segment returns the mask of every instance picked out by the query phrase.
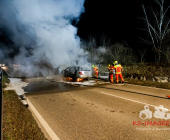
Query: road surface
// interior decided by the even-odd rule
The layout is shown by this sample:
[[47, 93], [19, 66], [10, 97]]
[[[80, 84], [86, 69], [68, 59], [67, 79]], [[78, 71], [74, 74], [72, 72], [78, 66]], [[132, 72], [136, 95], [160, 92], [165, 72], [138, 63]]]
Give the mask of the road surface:
[[[119, 139], [128, 140], [152, 140], [150, 139], [159, 140], [166, 140], [170, 139], [170, 116], [167, 115], [170, 111], [162, 113], [163, 117], [161, 119], [161, 114], [157, 113], [159, 118], [154, 118], [155, 107], [162, 105], [166, 108], [170, 110], [170, 100], [166, 98], [166, 94], [170, 94], [170, 90], [164, 90], [155, 88], [151, 88], [127, 84], [121, 85], [123, 84], [114, 85], [116, 84], [103, 84], [95, 86], [86, 86], [72, 85], [55, 81], [42, 80], [35, 82], [30, 82], [27, 87], [23, 89], [28, 92], [27, 97], [32, 103], [49, 125], [61, 140], [121, 140]], [[145, 112], [146, 114], [141, 114], [141, 119], [139, 116], [140, 112], [143, 110], [146, 103], [149, 107], [149, 111]], [[151, 118], [145, 119], [147, 113]]]

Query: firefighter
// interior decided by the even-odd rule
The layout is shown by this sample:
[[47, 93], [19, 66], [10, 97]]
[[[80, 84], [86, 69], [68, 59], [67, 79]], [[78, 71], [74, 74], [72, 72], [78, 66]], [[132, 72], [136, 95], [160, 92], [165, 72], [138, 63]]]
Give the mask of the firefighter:
[[108, 68], [109, 74], [109, 78], [108, 78], [111, 83], [110, 78], [110, 71], [111, 65], [109, 63]]
[[117, 61], [115, 61], [113, 69], [115, 70], [116, 76], [116, 82], [117, 84], [119, 80], [119, 76], [121, 78], [121, 82], [124, 83], [124, 78], [123, 80], [122, 73], [123, 69], [121, 65], [117, 63], [119, 62]]
[[112, 84], [113, 82], [113, 66], [109, 64], [108, 66], [109, 74], [109, 80]]
[[95, 64], [94, 71], [94, 75], [97, 79], [98, 77], [98, 68]]
[[96, 65], [91, 66], [95, 69], [93, 69], [94, 73], [94, 77], [96, 77], [96, 73], [97, 69], [96, 70]]

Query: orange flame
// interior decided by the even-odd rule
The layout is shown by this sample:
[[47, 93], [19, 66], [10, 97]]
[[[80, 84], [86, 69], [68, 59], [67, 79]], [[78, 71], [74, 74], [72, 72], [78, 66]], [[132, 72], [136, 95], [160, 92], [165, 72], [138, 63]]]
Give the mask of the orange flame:
[[83, 78], [77, 78], [77, 82], [80, 82], [84, 80]]
[[[63, 81], [65, 81], [74, 82], [76, 81], [73, 81], [73, 78], [69, 77], [63, 77]], [[84, 80], [84, 78], [77, 78], [76, 82], [78, 82], [80, 82]]]

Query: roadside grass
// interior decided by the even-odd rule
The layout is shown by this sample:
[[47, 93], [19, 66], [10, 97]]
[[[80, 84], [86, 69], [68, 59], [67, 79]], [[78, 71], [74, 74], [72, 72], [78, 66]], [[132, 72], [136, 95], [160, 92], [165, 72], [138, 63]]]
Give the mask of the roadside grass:
[[[32, 114], [28, 108], [24, 107], [24, 106], [21, 102], [21, 101], [13, 90], [7, 90], [3, 91], [3, 139], [6, 140], [47, 140], [42, 132], [34, 118], [33, 118]], [[6, 83], [8, 83], [11, 81], [8, 79], [8, 75], [4, 70], [3, 73], [2, 85], [4, 89], [6, 87]]]
[[[24, 107], [24, 106], [21, 102], [21, 101], [18, 97], [15, 92], [11, 90], [6, 90], [8, 91], [3, 91], [3, 139], [6, 140], [47, 140], [39, 127], [37, 123], [32, 115], [32, 114], [28, 108]], [[10, 80], [8, 79], [8, 75], [4, 70], [3, 72], [2, 87], [4, 88], [8, 85], [5, 83], [10, 83]]]
[[138, 85], [147, 86], [159, 88], [170, 89], [170, 82], [163, 83], [159, 82], [149, 81], [139, 80], [127, 78], [124, 78], [124, 80], [128, 82], [130, 84], [134, 84]]
[[36, 122], [33, 117], [31, 113], [28, 109], [29, 108], [25, 108], [18, 97], [14, 91], [9, 90], [3, 92], [3, 139], [6, 140], [47, 140]]
[[6, 83], [9, 83], [11, 81], [8, 79], [8, 75], [2, 68], [3, 72], [2, 85], [3, 89], [4, 88], [6, 87]]

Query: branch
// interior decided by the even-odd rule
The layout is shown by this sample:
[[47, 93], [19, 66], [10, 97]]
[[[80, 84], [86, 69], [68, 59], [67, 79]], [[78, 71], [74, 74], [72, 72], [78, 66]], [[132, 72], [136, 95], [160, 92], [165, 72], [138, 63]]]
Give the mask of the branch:
[[163, 19], [166, 13], [170, 7], [170, 4], [163, 15]]
[[157, 24], [158, 28], [159, 27], [158, 20], [156, 15], [154, 11], [152, 10], [153, 13], [155, 17]]
[[[170, 20], [168, 21], [167, 25], [164, 31], [164, 32], [162, 37], [162, 40], [164, 37], [168, 33], [169, 30], [167, 31], [167, 28], [170, 22]], [[166, 32], [167, 31], [167, 32]]]
[[149, 32], [148, 31], [148, 30], [140, 28], [136, 28], [142, 30]]
[[162, 0], [162, 5], [160, 7], [160, 28], [159, 26], [160, 35], [161, 37], [162, 30], [163, 18], [163, 6], [164, 0]]
[[158, 0], [154, 0], [157, 4], [161, 6], [161, 4]]
[[156, 39], [157, 45], [158, 43], [158, 37], [160, 41], [160, 37], [156, 31], [155, 28], [152, 27], [150, 23], [149, 25], [153, 31]]
[[151, 24], [149, 24], [149, 25], [153, 31], [158, 45], [158, 37], [160, 41], [161, 39], [161, 35], [160, 37], [154, 28], [153, 28]]
[[114, 55], [110, 52], [109, 53], [105, 53], [107, 54], [112, 58], [110, 59], [114, 59]]
[[153, 43], [149, 41], [142, 38], [139, 38], [144, 41], [150, 45], [154, 44]]
[[145, 18], [137, 17], [138, 18], [146, 21], [146, 19]]
[[146, 50], [145, 48], [142, 52], [142, 50], [138, 50], [138, 52], [139, 52], [141, 56], [145, 56], [144, 55], [146, 51]]
[[151, 28], [158, 37], [159, 37], [158, 33], [156, 32], [155, 27], [154, 29], [150, 23], [148, 23]]
[[145, 15], [148, 26], [149, 33], [152, 40], [154, 47], [155, 45], [155, 43], [152, 35], [150, 29], [149, 24], [149, 20], [148, 22], [147, 16], [144, 5], [142, 5], [143, 10]]

